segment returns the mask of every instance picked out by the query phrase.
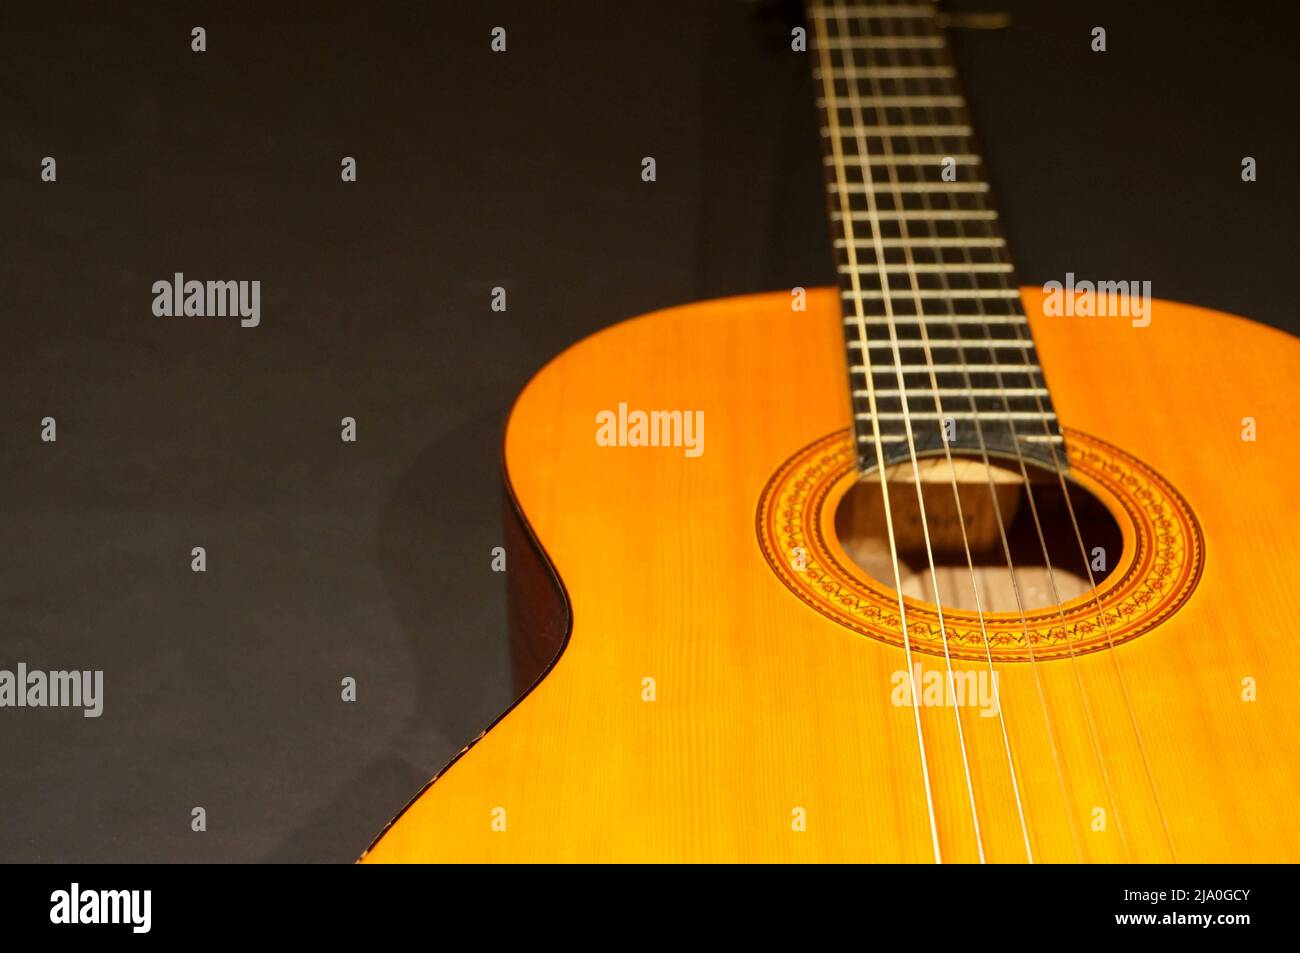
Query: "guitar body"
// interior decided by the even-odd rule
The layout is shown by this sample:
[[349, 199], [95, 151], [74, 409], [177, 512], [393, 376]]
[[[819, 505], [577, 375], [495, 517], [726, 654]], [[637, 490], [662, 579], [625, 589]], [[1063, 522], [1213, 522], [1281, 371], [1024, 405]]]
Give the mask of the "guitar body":
[[[1149, 328], [1133, 328], [1127, 319], [1043, 317], [1040, 291], [1021, 291], [1074, 467], [1117, 512], [1126, 551], [1105, 585], [1130, 586], [1100, 629], [1074, 621], [1098, 610], [1087, 596], [1036, 620], [1044, 635], [1028, 659], [1015, 612], [998, 616], [1000, 718], [948, 705], [897, 704], [894, 675], [909, 668], [886, 611], [870, 609], [872, 583], [843, 560], [824, 511], [853, 479], [835, 476], [851, 452], [840, 305], [835, 291], [811, 292], [806, 312], [792, 311], [788, 292], [679, 306], [617, 325], [574, 346], [543, 369], [524, 390], [508, 422], [504, 463], [513, 496], [566, 592], [572, 632], [548, 673], [399, 814], [364, 861], [933, 861], [935, 836], [944, 860], [1024, 862], [1300, 861], [1300, 816], [1289, 806], [1300, 785], [1300, 511], [1295, 504], [1300, 342], [1254, 322], [1156, 300]], [[596, 415], [622, 404], [645, 410], [703, 410], [705, 448], [599, 446]], [[812, 565], [800, 571], [782, 567], [802, 524]], [[963, 651], [951, 662], [958, 672], [988, 668], [979, 651]], [[913, 660], [944, 671], [932, 643]], [[1243, 440], [1244, 417], [1257, 420], [1257, 440]], [[828, 487], [820, 503], [803, 490]], [[928, 777], [921, 773], [918, 720]]]

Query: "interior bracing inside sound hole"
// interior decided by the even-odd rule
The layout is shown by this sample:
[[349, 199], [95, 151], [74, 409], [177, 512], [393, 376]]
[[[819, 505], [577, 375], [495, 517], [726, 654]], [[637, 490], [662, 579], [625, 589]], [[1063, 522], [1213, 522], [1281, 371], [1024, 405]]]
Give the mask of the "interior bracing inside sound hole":
[[[1017, 612], [1018, 605], [999, 526], [1003, 525], [1024, 610], [1040, 609], [1073, 599], [1090, 591], [1089, 574], [1057, 473], [1026, 464], [1043, 540], [1041, 541], [1019, 465], [954, 456], [951, 465], [942, 457], [920, 459], [920, 502], [911, 461], [890, 468], [886, 474], [903, 594], [933, 604], [934, 596], [919, 505], [923, 501], [942, 607], [972, 611], [977, 607], [985, 612]], [[838, 540], [855, 563], [876, 580], [894, 589], [894, 572], [878, 475], [872, 473], [857, 481], [839, 502], [834, 519]], [[1067, 477], [1065, 481], [1095, 582], [1099, 585], [1117, 565], [1122, 551], [1122, 530], [1100, 499]], [[974, 588], [965, 542], [974, 566]], [[955, 481], [962, 519], [953, 495]]]

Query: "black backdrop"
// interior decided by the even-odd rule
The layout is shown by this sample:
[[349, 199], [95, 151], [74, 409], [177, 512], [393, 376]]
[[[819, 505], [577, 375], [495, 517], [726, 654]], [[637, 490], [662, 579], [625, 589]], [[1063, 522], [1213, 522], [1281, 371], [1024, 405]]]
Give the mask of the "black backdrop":
[[[510, 702], [502, 578], [489, 570], [489, 550], [501, 542], [498, 447], [506, 410], [527, 377], [566, 344], [626, 316], [699, 298], [833, 281], [807, 62], [788, 50], [781, 10], [730, 0], [621, 3], [5, 5], [0, 25], [0, 666], [105, 670], [105, 713], [97, 720], [66, 710], [0, 709], [0, 858], [7, 860], [351, 860], [431, 773]], [[1151, 280], [1156, 295], [1243, 314], [1294, 331], [1296, 17], [1293, 4], [1011, 1], [980, 5], [1012, 12], [1009, 29], [957, 32], [954, 42], [1023, 281], [1081, 277]], [[262, 281], [262, 324], [153, 317], [151, 286], [173, 274]], [[358, 443], [339, 442], [339, 418], [358, 419]], [[489, 30], [507, 27], [508, 53], [489, 52]], [[357, 157], [358, 183], [339, 182], [342, 156]], [[1240, 182], [1242, 156], [1258, 158], [1259, 182]], [[1108, 53], [1089, 51], [1091, 27], [1108, 29]], [[208, 52], [190, 52], [190, 27], [207, 28]], [[508, 312], [489, 310], [490, 288], [508, 288]], [[42, 417], [58, 419], [58, 443], [39, 441]], [[643, 155], [657, 158], [658, 182], [638, 180]], [[207, 547], [208, 572], [189, 571], [194, 545]], [[357, 703], [339, 701], [343, 676], [358, 679]], [[58, 159], [56, 184], [38, 178], [45, 155]], [[190, 832], [192, 807], [207, 809], [208, 831]]]

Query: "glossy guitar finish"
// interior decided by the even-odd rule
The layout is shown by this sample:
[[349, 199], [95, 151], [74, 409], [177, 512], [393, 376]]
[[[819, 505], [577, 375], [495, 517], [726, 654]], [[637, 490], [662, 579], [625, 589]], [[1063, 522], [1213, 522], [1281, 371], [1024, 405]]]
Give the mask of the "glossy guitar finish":
[[[410, 804], [363, 858], [367, 861], [928, 861], [934, 860], [913, 708], [891, 702], [891, 675], [905, 668], [903, 648], [855, 630], [800, 599], [763, 555], [759, 511], [772, 476], [803, 449], [850, 426], [839, 303], [829, 290], [811, 294], [807, 312], [793, 312], [786, 292], [688, 305], [617, 325], [571, 348], [536, 375], [516, 404], [505, 439], [505, 467], [515, 498], [566, 590], [573, 618], [570, 638], [548, 674]], [[1300, 861], [1300, 819], [1290, 805], [1300, 784], [1300, 573], [1294, 422], [1300, 418], [1300, 341], [1233, 316], [1158, 300], [1146, 329], [1117, 318], [1042, 317], [1041, 293], [1024, 288], [1023, 298], [1058, 415], [1067, 430], [1100, 438], [1150, 468], [1186, 501], [1203, 536], [1203, 564], [1194, 588], [1172, 612], [1130, 641], [1071, 657], [997, 662], [1003, 719], [960, 709], [983, 848], [988, 861]], [[979, 854], [952, 706], [919, 708], [942, 860], [976, 861]], [[601, 447], [595, 441], [596, 415], [623, 402], [632, 408], [705, 411], [705, 452], [695, 459], [674, 447]], [[1243, 417], [1258, 420], [1258, 440], [1242, 441]], [[1244, 679], [1255, 679], [1258, 700], [1243, 700]], [[957, 672], [980, 668], [979, 661], [956, 659]], [[643, 700], [647, 678], [654, 679], [655, 701]]]

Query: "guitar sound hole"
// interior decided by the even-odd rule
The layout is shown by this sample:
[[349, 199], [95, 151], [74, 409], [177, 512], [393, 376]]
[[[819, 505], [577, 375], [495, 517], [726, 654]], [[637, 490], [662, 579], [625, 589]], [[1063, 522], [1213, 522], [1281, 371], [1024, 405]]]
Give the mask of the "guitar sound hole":
[[[935, 595], [925, 543], [927, 534], [933, 553], [940, 605], [944, 608], [1012, 613], [1054, 606], [1089, 592], [1093, 582], [1099, 585], [1120, 562], [1123, 533], [1108, 509], [1093, 494], [1067, 477], [1065, 481], [1079, 530], [1077, 535], [1057, 473], [1026, 463], [1032, 506], [1018, 462], [984, 464], [979, 460], [954, 456], [951, 468], [943, 457], [920, 460], [920, 502], [911, 461], [889, 468], [886, 473], [902, 591], [907, 596], [933, 604]], [[879, 474], [873, 471], [856, 482], [840, 501], [835, 514], [835, 528], [842, 547], [862, 570], [890, 589], [895, 589], [895, 572], [889, 545]], [[1008, 568], [1007, 549], [1014, 567], [1014, 580]], [[929, 534], [922, 530], [921, 502]]]

